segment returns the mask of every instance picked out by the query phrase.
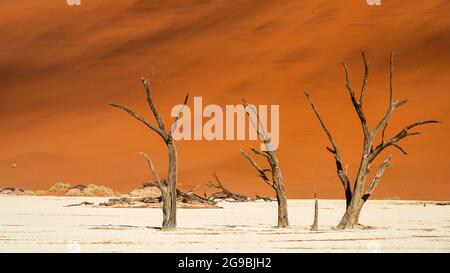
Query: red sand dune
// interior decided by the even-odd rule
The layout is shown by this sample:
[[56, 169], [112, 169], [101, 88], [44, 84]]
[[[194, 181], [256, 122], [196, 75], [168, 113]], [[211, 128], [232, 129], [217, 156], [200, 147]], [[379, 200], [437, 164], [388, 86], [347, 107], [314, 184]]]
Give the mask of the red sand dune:
[[[176, 1], [143, 1], [82, 0], [82, 5], [69, 7], [64, 0], [2, 1], [0, 7], [0, 186], [15, 186], [31, 189], [44, 189], [56, 182], [103, 184], [123, 192], [138, 187], [144, 181], [151, 180], [151, 175], [138, 151], [144, 151], [151, 155], [159, 172], [164, 176], [166, 167], [166, 148], [159, 137], [125, 114], [109, 106], [112, 101], [124, 103], [149, 116], [140, 77], [156, 67], [153, 86], [155, 99], [166, 120], [173, 105], [181, 102], [186, 91], [193, 96], [203, 96], [204, 104], [238, 104], [243, 96], [254, 104], [279, 104], [281, 113], [281, 136], [279, 156], [289, 198], [310, 197], [315, 186], [321, 198], [342, 197], [343, 192], [335, 172], [334, 161], [325, 148], [328, 143], [302, 92], [306, 90], [310, 92], [341, 148], [351, 175], [356, 171], [362, 138], [360, 127], [343, 84], [343, 72], [337, 60], [342, 59], [349, 64], [354, 87], [360, 88], [362, 68], [359, 50], [365, 48], [372, 66], [367, 97], [367, 112], [372, 126], [386, 111], [388, 94], [388, 57], [391, 50], [396, 49], [395, 99], [409, 98], [409, 104], [397, 111], [387, 132], [392, 134], [410, 122], [420, 119], [437, 118], [445, 123], [422, 128], [423, 135], [404, 141], [403, 146], [410, 153], [406, 157], [397, 150], [389, 150], [393, 155], [392, 165], [387, 171], [374, 197], [398, 196], [403, 199], [450, 199], [449, 166], [449, 86], [448, 75], [450, 60], [450, 2], [446, 0], [413, 1], [383, 0], [381, 6], [368, 6], [364, 0], [319, 1], [206, 1], [202, 0]], [[188, 188], [209, 181], [213, 169], [233, 189], [249, 194], [270, 194], [270, 190], [256, 175], [255, 170], [239, 155], [239, 149], [258, 144], [238, 141], [230, 142], [183, 141], [178, 143], [181, 187]]]

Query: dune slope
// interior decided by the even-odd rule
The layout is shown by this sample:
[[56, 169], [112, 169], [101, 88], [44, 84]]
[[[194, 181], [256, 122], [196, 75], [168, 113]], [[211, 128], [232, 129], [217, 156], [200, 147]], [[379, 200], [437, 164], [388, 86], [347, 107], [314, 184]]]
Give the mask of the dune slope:
[[[388, 56], [391, 50], [396, 50], [395, 99], [410, 98], [408, 105], [397, 112], [387, 133], [393, 134], [403, 126], [418, 119], [435, 118], [445, 122], [441, 125], [422, 128], [423, 135], [406, 141], [403, 146], [409, 153], [408, 157], [393, 149], [393, 165], [387, 171], [374, 197], [398, 196], [403, 199], [449, 199], [449, 164], [446, 158], [450, 151], [448, 136], [449, 99], [448, 84], [450, 33], [450, 2], [443, 0], [417, 1], [383, 1], [381, 6], [368, 6], [365, 1], [348, 0], [336, 1], [276, 1], [246, 0], [233, 4], [228, 1], [143, 1], [83, 0], [81, 6], [67, 6], [65, 1], [43, 0], [39, 1], [1, 1], [0, 6], [0, 120], [0, 187], [12, 185], [32, 189], [45, 188], [57, 182], [102, 184], [125, 192], [152, 178], [138, 152], [144, 151], [151, 155], [159, 172], [165, 176], [166, 162], [166, 149], [159, 137], [125, 115], [107, 105], [113, 101], [122, 102], [149, 116], [140, 77], [156, 68], [153, 86], [156, 101], [165, 118], [169, 119], [170, 107], [181, 102], [186, 91], [192, 96], [203, 96], [203, 104], [239, 104], [243, 96], [254, 104], [279, 104], [281, 115], [280, 125], [281, 135], [279, 155], [287, 185], [288, 196], [292, 198], [310, 197], [314, 186], [323, 198], [342, 197], [342, 190], [335, 173], [334, 161], [324, 148], [329, 144], [302, 94], [306, 89], [311, 93], [342, 149], [351, 175], [357, 170], [362, 138], [359, 125], [343, 85], [343, 73], [337, 60], [342, 59], [349, 63], [355, 89], [360, 88], [362, 68], [358, 50], [365, 48], [372, 64], [366, 104], [371, 126], [382, 116], [387, 106], [388, 78]], [[178, 144], [181, 187], [187, 188], [208, 182], [214, 168], [223, 181], [235, 190], [250, 194], [267, 194], [271, 191], [261, 182], [252, 168], [239, 154], [239, 150], [258, 143], [237, 141], [229, 142], [184, 141]]]

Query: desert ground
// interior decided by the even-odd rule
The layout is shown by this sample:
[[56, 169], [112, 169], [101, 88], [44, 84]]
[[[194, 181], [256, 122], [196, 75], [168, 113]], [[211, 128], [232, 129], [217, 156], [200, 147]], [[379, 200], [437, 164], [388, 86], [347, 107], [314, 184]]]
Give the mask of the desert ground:
[[220, 202], [221, 209], [178, 209], [178, 231], [160, 231], [162, 214], [160, 209], [64, 207], [71, 204], [87, 201], [96, 203], [106, 201], [108, 198], [84, 197], [5, 196], [0, 199], [0, 252], [450, 252], [450, 206], [439, 206], [432, 202], [416, 201], [400, 201], [374, 200], [367, 203], [361, 215], [361, 223], [372, 228], [366, 230], [340, 231], [332, 229], [344, 211], [344, 200], [319, 200], [320, 211], [319, 218], [320, 231], [314, 232], [309, 231], [309, 226], [312, 222], [313, 208], [313, 200], [289, 200], [290, 228], [284, 229], [276, 229], [276, 202], [252, 202], [242, 203]]

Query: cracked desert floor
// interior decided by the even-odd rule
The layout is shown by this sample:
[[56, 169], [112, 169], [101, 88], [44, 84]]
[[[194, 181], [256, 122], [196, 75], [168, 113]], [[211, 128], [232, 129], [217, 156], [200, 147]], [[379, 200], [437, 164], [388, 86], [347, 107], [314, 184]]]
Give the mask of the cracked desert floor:
[[159, 229], [162, 219], [161, 209], [132, 209], [77, 207], [64, 207], [67, 205], [87, 201], [99, 203], [106, 198], [68, 197], [0, 196], [0, 252], [450, 252], [450, 206], [441, 206], [422, 201], [388, 201], [374, 200], [367, 203], [361, 215], [361, 223], [372, 228], [367, 230], [339, 231], [333, 229], [344, 211], [344, 200], [319, 200], [320, 209], [319, 216], [320, 232], [309, 232], [309, 226], [312, 222], [313, 208], [313, 200], [289, 200], [289, 212], [291, 227], [287, 229], [276, 229], [276, 202], [220, 203], [221, 209], [178, 209], [178, 231], [163, 232]]

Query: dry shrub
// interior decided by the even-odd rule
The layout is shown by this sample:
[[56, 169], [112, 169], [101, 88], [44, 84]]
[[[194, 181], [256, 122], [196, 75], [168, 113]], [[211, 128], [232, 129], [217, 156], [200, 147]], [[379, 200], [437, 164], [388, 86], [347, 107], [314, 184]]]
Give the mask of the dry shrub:
[[57, 182], [49, 188], [49, 192], [66, 192], [71, 186], [71, 184], [62, 182]]
[[398, 196], [388, 196], [383, 199], [385, 200], [400, 200], [402, 199]]

